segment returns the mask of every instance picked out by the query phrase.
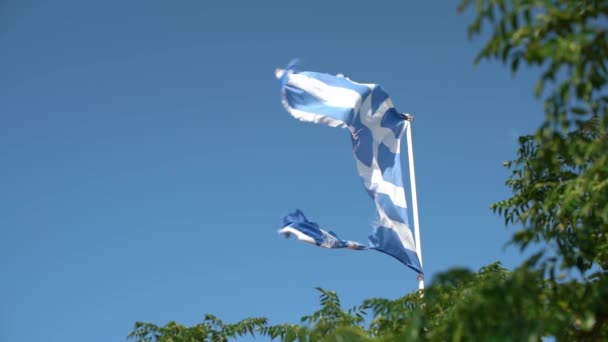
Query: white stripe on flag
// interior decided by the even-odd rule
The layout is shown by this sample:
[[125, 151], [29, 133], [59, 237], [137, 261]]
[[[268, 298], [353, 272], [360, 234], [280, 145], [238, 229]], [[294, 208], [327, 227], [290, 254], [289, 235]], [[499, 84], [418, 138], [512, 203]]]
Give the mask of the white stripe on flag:
[[304, 90], [321, 101], [328, 106], [332, 107], [351, 108], [357, 108], [361, 102], [361, 98], [360, 94], [352, 90], [340, 87], [331, 86], [321, 81], [302, 74], [290, 74], [287, 84]]
[[407, 224], [395, 221], [390, 219], [385, 213], [383, 208], [376, 204], [376, 207], [379, 215], [378, 222], [379, 225], [395, 231], [399, 237], [404, 247], [410, 250], [415, 250], [415, 242], [412, 234]]
[[319, 123], [333, 127], [346, 127], [346, 125], [343, 121], [339, 120], [320, 114], [298, 110], [291, 107], [285, 99], [282, 104], [292, 116], [297, 119], [304, 122]]
[[405, 197], [405, 192], [404, 188], [391, 183], [383, 179], [381, 171], [375, 159], [372, 162], [372, 168], [368, 167], [356, 158], [355, 159], [357, 168], [361, 177], [363, 178], [365, 187], [370, 190], [376, 192], [387, 195], [396, 206], [407, 209], [407, 205]]
[[311, 244], [316, 245], [316, 241], [311, 237], [290, 226], [287, 226], [277, 231], [281, 234], [293, 234], [297, 239]]

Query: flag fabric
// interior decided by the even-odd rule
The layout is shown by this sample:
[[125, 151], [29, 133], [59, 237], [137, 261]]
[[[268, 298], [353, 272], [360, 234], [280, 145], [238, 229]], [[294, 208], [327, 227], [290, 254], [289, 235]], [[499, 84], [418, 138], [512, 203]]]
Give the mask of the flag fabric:
[[352, 249], [373, 249], [390, 255], [418, 273], [422, 273], [422, 267], [416, 251], [416, 245], [409, 226], [405, 191], [403, 185], [400, 158], [400, 140], [409, 121], [407, 115], [398, 112], [394, 107], [388, 94], [377, 84], [356, 83], [340, 75], [336, 76], [317, 72], [296, 72], [292, 63], [284, 70], [277, 70], [276, 76], [281, 80], [281, 93], [283, 106], [292, 116], [302, 121], [323, 124], [333, 127], [346, 128], [350, 134], [357, 170], [369, 195], [375, 203], [378, 219], [369, 238], [370, 246], [367, 248], [358, 243], [341, 240], [332, 232], [324, 231], [317, 225], [308, 221], [300, 210], [286, 216], [284, 228], [280, 230], [283, 234], [294, 235], [299, 239], [320, 246], [330, 248], [348, 248], [349, 243], [357, 247]]
[[341, 240], [333, 231], [326, 231], [322, 229], [314, 222], [309, 221], [305, 216], [302, 211], [296, 210], [295, 212], [285, 216], [283, 220], [283, 228], [279, 230], [279, 233], [287, 238], [293, 235], [300, 240], [320, 247], [329, 248], [345, 248], [357, 250], [367, 249], [367, 247], [356, 242], [352, 241]]

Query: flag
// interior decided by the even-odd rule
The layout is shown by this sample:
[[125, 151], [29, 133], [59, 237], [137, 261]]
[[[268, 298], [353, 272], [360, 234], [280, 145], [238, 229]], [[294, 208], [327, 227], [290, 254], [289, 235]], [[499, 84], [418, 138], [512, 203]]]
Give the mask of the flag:
[[[416, 245], [409, 226], [405, 191], [403, 185], [400, 158], [400, 139], [409, 123], [407, 115], [398, 112], [394, 107], [388, 94], [377, 84], [356, 83], [341, 75], [336, 76], [317, 72], [296, 72], [292, 63], [284, 70], [278, 69], [275, 76], [281, 80], [281, 93], [283, 106], [294, 117], [302, 121], [328, 125], [347, 129], [351, 138], [356, 167], [367, 192], [374, 202], [377, 213], [377, 221], [369, 238], [369, 248], [385, 253], [395, 258], [418, 273], [422, 273], [421, 263], [416, 251]], [[334, 233], [321, 230], [319, 226], [307, 220], [300, 210], [286, 216], [284, 228], [280, 232], [294, 235], [299, 239], [319, 246], [331, 248], [342, 248], [349, 242], [338, 239]], [[366, 249], [361, 244], [350, 242], [359, 249]]]
[[283, 220], [284, 227], [278, 231], [280, 234], [287, 238], [293, 235], [300, 240], [320, 247], [329, 248], [345, 248], [357, 250], [367, 249], [367, 247], [356, 242], [352, 241], [341, 240], [333, 231], [326, 231], [322, 229], [314, 222], [309, 221], [305, 216], [302, 211], [296, 210], [295, 212], [285, 216]]

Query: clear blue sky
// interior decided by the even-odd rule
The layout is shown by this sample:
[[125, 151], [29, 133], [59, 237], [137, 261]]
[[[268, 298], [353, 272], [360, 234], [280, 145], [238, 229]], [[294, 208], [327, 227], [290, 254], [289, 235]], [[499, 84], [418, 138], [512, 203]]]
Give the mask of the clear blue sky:
[[298, 56], [303, 69], [347, 75], [355, 81], [379, 83], [390, 93], [398, 109], [416, 115], [413, 132], [418, 182], [423, 258], [427, 278], [456, 265], [476, 269], [498, 259], [513, 268], [522, 258], [514, 248], [502, 249], [511, 233], [488, 206], [508, 195], [502, 162], [516, 155], [516, 135], [531, 132], [541, 120], [540, 105], [532, 96], [534, 76], [526, 73], [514, 79], [506, 68], [493, 62], [474, 67], [472, 62], [481, 42], [466, 39], [466, 26], [472, 16], [457, 16], [455, 5], [444, 1], [411, 2], [405, 1], [162, 1], [2, 0], [0, 10], [0, 341], [122, 341], [138, 319], [163, 324], [170, 319], [193, 325], [208, 311], [230, 321], [249, 316], [268, 316], [274, 323], [293, 322], [317, 308], [316, 286], [338, 291], [347, 307], [370, 297], [396, 298], [416, 288], [415, 274], [383, 253], [327, 250], [277, 236], [283, 214], [298, 208], [347, 239], [366, 241], [375, 213], [356, 172], [347, 131], [298, 122], [283, 111], [273, 70]]

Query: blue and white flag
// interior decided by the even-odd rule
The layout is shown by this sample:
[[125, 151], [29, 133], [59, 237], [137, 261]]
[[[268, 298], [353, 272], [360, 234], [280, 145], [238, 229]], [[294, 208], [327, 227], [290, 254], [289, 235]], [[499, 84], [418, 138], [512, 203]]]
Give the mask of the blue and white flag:
[[285, 216], [283, 220], [283, 228], [279, 230], [279, 233], [287, 238], [292, 235], [296, 236], [299, 240], [316, 245], [317, 246], [327, 248], [345, 248], [357, 250], [367, 249], [367, 247], [356, 242], [352, 241], [341, 240], [333, 231], [326, 231], [322, 229], [314, 222], [309, 221], [300, 210], [297, 210], [293, 213]]
[[[336, 76], [314, 72], [295, 72], [293, 62], [284, 70], [277, 70], [277, 76], [281, 81], [281, 92], [283, 105], [292, 116], [302, 121], [323, 124], [333, 127], [347, 128], [351, 137], [357, 170], [369, 195], [374, 201], [378, 216], [373, 232], [369, 237], [370, 249], [374, 249], [392, 256], [417, 272], [422, 273], [421, 263], [416, 252], [415, 242], [408, 224], [408, 215], [400, 162], [400, 139], [409, 123], [406, 115], [398, 112], [394, 107], [388, 95], [379, 85], [356, 83], [340, 75]], [[302, 212], [298, 211], [285, 217], [285, 226], [280, 232], [287, 235], [294, 234], [298, 239], [320, 246], [330, 248], [338, 248], [367, 249], [358, 243], [341, 240], [333, 233], [322, 230], [319, 226], [306, 220]]]

